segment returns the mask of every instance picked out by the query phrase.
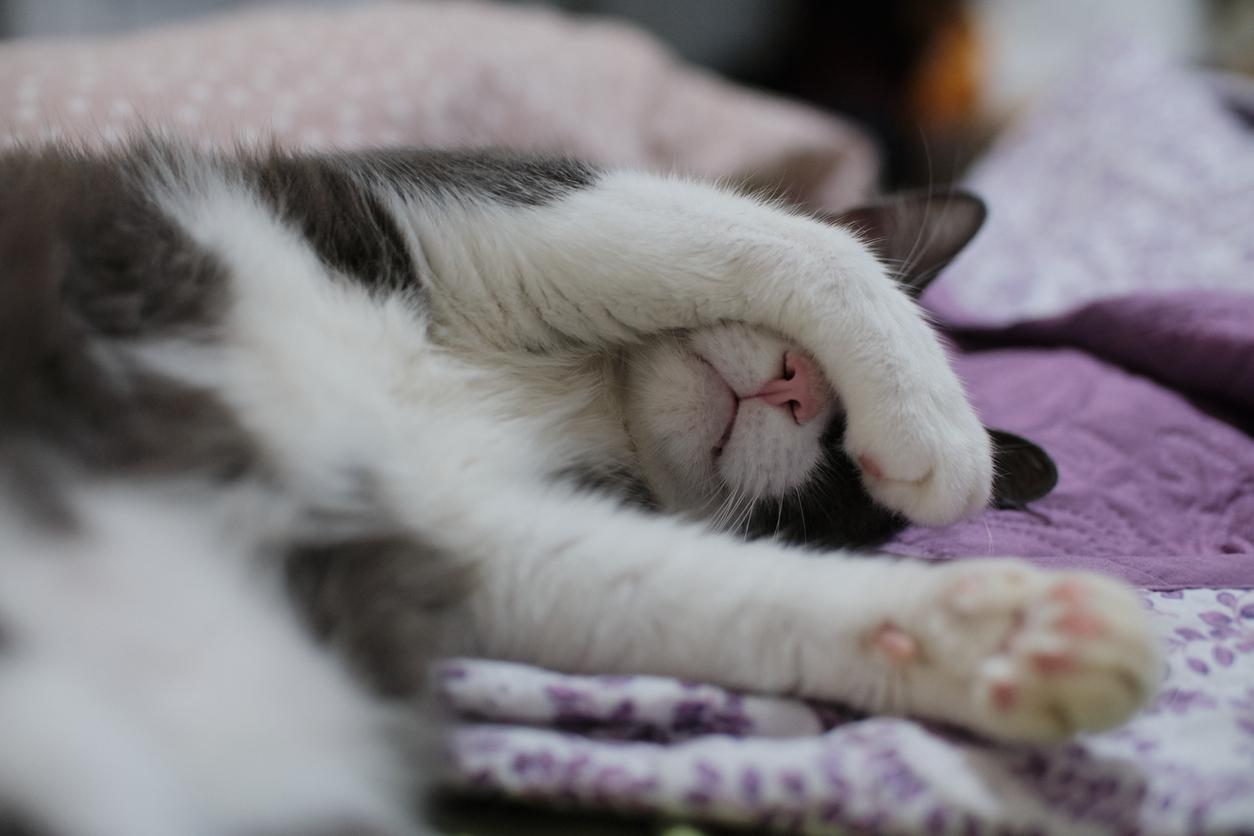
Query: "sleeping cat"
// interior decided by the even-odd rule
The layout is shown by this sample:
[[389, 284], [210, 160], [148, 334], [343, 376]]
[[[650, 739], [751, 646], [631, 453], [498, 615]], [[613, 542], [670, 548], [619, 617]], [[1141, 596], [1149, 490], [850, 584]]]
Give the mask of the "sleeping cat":
[[[993, 559], [936, 566], [897, 559], [806, 553], [760, 534], [825, 545], [873, 538], [839, 496], [862, 496], [914, 523], [943, 524], [981, 511], [991, 495], [991, 445], [926, 322], [884, 265], [901, 261], [907, 277], [933, 274], [978, 227], [970, 201], [864, 209], [825, 222], [707, 185], [581, 164], [480, 152], [387, 151], [322, 157], [251, 151], [217, 157], [152, 141], [100, 156], [55, 147], [0, 156], [0, 802], [21, 825], [56, 834], [420, 833], [412, 807], [423, 764], [414, 702], [430, 654], [485, 655], [573, 671], [658, 673], [950, 721], [1007, 741], [1048, 741], [1121, 722], [1146, 700], [1157, 679], [1156, 654], [1136, 595], [1113, 580]], [[878, 257], [854, 229], [871, 230], [895, 217]]]

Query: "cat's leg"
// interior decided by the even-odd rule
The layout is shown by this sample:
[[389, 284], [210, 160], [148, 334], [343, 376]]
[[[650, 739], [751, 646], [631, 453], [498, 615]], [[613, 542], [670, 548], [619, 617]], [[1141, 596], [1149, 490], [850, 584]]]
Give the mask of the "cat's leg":
[[1142, 705], [1158, 680], [1156, 654], [1138, 596], [1120, 583], [1091, 574], [1046, 572], [1013, 561], [985, 560], [938, 566], [905, 560], [805, 554], [762, 542], [745, 543], [706, 534], [670, 520], [614, 511], [597, 502], [576, 499], [545, 507], [529, 501], [487, 509], [476, 530], [478, 548], [500, 552], [487, 555], [451, 651], [526, 661], [569, 671], [667, 674], [752, 690], [846, 701], [869, 711], [910, 714], [955, 723], [1008, 740], [1047, 740], [1119, 723]]
[[253, 562], [247, 521], [269, 517], [261, 497], [241, 497], [241, 508], [226, 508], [218, 491], [190, 493], [187, 483], [134, 487], [109, 482], [73, 490], [74, 530], [56, 530], [15, 509], [0, 495], [0, 822], [0, 831], [141, 836], [265, 833], [277, 836], [342, 833], [413, 835], [428, 832], [412, 821], [416, 769], [407, 746], [418, 736], [419, 719], [411, 709], [388, 708], [353, 681], [337, 660], [306, 637], [278, 585]]
[[766, 327], [798, 341], [814, 354], [837, 389], [848, 414], [847, 451], [862, 466], [869, 491], [880, 500], [918, 523], [945, 523], [985, 506], [992, 478], [989, 442], [937, 340], [916, 307], [851, 232], [705, 185], [633, 173], [612, 173], [539, 206], [508, 206], [483, 202], [402, 209], [423, 263], [436, 332], [446, 341], [508, 349], [540, 349], [560, 343], [627, 343], [665, 329], [695, 327], [729, 319]]

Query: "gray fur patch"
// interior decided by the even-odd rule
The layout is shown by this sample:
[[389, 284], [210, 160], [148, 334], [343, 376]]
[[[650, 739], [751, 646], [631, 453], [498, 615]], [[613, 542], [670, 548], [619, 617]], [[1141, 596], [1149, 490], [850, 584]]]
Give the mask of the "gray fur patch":
[[304, 157], [275, 153], [246, 163], [245, 173], [275, 212], [298, 229], [326, 264], [368, 286], [382, 290], [397, 290], [419, 287], [419, 279], [411, 256], [395, 220], [374, 192], [351, 173], [353, 167], [334, 157]]
[[624, 505], [648, 511], [656, 511], [660, 509], [656, 498], [645, 481], [636, 472], [624, 467], [608, 467], [591, 465], [586, 467], [572, 467], [556, 474], [557, 480], [569, 482], [579, 489], [605, 495], [621, 501]]
[[397, 222], [379, 195], [386, 192], [444, 201], [489, 199], [513, 206], [538, 206], [595, 183], [596, 173], [589, 165], [567, 159], [530, 157], [498, 151], [449, 151], [410, 149], [391, 149], [326, 155], [298, 155], [278, 151], [245, 160], [243, 174], [275, 212], [298, 229], [326, 264], [371, 288], [387, 291], [419, 289], [421, 279]]
[[489, 199], [516, 206], [539, 206], [557, 200], [573, 191], [594, 185], [600, 175], [595, 168], [585, 163], [565, 158], [528, 156], [500, 150], [457, 151], [398, 149], [387, 149], [340, 155], [333, 158], [347, 169], [381, 185], [446, 200]]
[[126, 351], [144, 338], [163, 337], [210, 338], [225, 308], [227, 287], [224, 269], [160, 212], [143, 188], [140, 157], [88, 157], [55, 147], [38, 152], [15, 152], [0, 157], [0, 392], [0, 482], [24, 488], [9, 492], [45, 522], [67, 522], [68, 510], [59, 503], [55, 483], [70, 472], [165, 474], [197, 472], [215, 479], [234, 478], [257, 461], [254, 444], [232, 415], [212, 394], [137, 367]]
[[379, 534], [335, 542], [295, 545], [288, 550], [286, 565], [289, 591], [314, 630], [315, 635], [341, 652], [355, 671], [383, 696], [410, 697], [423, 686], [423, 662], [433, 650], [441, 617], [465, 597], [472, 580], [470, 568], [407, 534]]
[[0, 219], [6, 256], [20, 256], [20, 263], [4, 262], [2, 280], [6, 292], [37, 295], [33, 303], [45, 305], [59, 297], [85, 335], [121, 338], [166, 336], [199, 333], [217, 324], [225, 307], [227, 288], [224, 269], [211, 254], [196, 246], [178, 225], [164, 215], [149, 194], [144, 182], [145, 168], [160, 160], [156, 152], [91, 156], [54, 146], [37, 151], [16, 151], [0, 156]]

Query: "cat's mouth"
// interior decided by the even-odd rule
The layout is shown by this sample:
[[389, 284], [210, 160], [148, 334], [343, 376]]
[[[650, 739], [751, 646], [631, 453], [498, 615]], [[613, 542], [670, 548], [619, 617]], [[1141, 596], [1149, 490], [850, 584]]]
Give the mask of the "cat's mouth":
[[[722, 454], [732, 435], [739, 412], [740, 400], [739, 396], [726, 380], [716, 366], [703, 356], [696, 354], [697, 359], [701, 361], [706, 373], [707, 380], [725, 395], [727, 416], [720, 432], [712, 448], [712, 457], [717, 460]], [[711, 402], [710, 409], [717, 409], [717, 404]]]
[[713, 455], [716, 459], [722, 455], [725, 447], [728, 442], [733, 431], [738, 413], [739, 402], [737, 398], [731, 415], [728, 419], [725, 429], [713, 449]]

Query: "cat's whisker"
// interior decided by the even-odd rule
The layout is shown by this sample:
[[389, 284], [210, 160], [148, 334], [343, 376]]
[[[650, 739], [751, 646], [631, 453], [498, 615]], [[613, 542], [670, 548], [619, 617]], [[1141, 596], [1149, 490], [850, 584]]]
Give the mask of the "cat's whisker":
[[732, 511], [739, 495], [739, 488], [734, 488], [728, 492], [715, 518], [714, 528], [719, 531], [723, 531], [728, 530], [728, 524], [730, 521]]
[[[932, 162], [930, 150], [925, 132], [920, 127], [920, 136], [925, 154], [926, 166], [928, 172], [926, 193], [922, 221], [916, 226], [915, 239], [904, 260], [903, 272], [898, 275], [909, 276], [915, 265], [915, 261], [919, 254], [926, 249], [919, 246], [922, 240], [924, 232], [928, 228], [927, 219], [930, 213], [933, 193]], [[931, 230], [934, 234], [937, 230]], [[931, 244], [931, 238], [927, 243]]]
[[731, 522], [735, 511], [739, 503], [740, 492], [737, 487], [729, 493], [720, 511], [719, 520], [719, 531], [729, 531], [731, 527]]
[[752, 519], [753, 510], [762, 497], [761, 491], [757, 491], [744, 505], [740, 516], [737, 521], [736, 530], [740, 531], [740, 536], [745, 539], [749, 539], [750, 531], [750, 523]]
[[715, 506], [715, 498], [712, 492], [706, 495], [701, 504], [700, 511], [705, 519], [708, 521], [708, 526], [711, 531], [718, 531], [718, 518], [721, 504]]
[[735, 531], [736, 527], [735, 522], [736, 516], [740, 514], [740, 504], [744, 496], [738, 488], [733, 496], [732, 494], [731, 502], [727, 507], [726, 515], [722, 521], [722, 530], [727, 531]]
[[805, 511], [803, 499], [801, 493], [800, 486], [793, 487], [793, 492], [796, 496], [798, 512], [802, 531], [802, 542], [808, 542], [808, 532], [805, 519]]

